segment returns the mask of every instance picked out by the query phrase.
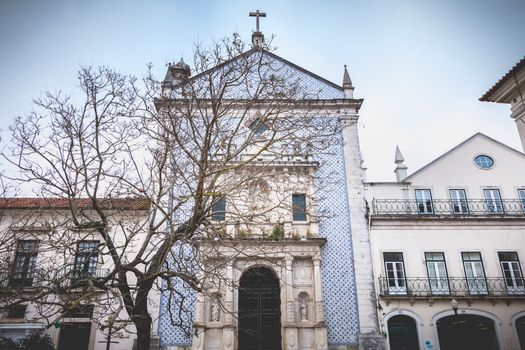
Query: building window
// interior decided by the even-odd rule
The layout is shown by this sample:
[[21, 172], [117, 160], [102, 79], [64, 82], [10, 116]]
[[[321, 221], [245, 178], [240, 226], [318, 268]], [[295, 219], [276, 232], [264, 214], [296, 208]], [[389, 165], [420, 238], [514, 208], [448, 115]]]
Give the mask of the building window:
[[417, 189], [419, 190], [415, 190], [416, 201], [418, 209], [418, 213], [421, 214], [429, 214], [433, 213], [433, 209], [431, 191], [428, 189]]
[[80, 241], [78, 243], [73, 273], [73, 276], [77, 278], [96, 277], [96, 270], [98, 257], [98, 253], [99, 241]]
[[305, 221], [307, 220], [306, 211], [306, 195], [304, 194], [293, 194], [292, 197], [292, 203], [293, 221]]
[[498, 255], [503, 274], [507, 288], [508, 294], [522, 294], [525, 292], [525, 288], [523, 276], [517, 252], [499, 252]]
[[485, 202], [487, 207], [487, 211], [492, 214], [502, 214], [504, 213], [504, 209], [503, 204], [500, 193], [501, 192], [497, 189], [484, 189]]
[[81, 305], [73, 307], [72, 308], [65, 311], [63, 317], [68, 318], [93, 318], [94, 306], [90, 304], [87, 305]]
[[35, 266], [38, 252], [38, 240], [18, 240], [17, 245], [17, 249], [15, 259], [14, 273], [10, 281], [11, 285], [16, 286], [31, 286], [33, 282]]
[[389, 294], [406, 294], [407, 292], [405, 275], [403, 258], [403, 254], [399, 252], [392, 253], [383, 253], [388, 290]]
[[214, 221], [223, 221], [225, 220], [226, 208], [226, 202], [225, 197], [221, 196], [214, 196], [213, 198], [212, 211], [211, 220]]
[[454, 214], [464, 214], [468, 213], [468, 206], [467, 201], [466, 194], [464, 189], [453, 189], [449, 190], [450, 199], [451, 199], [452, 210]]
[[525, 212], [525, 189], [518, 189], [518, 195], [521, 205], [522, 210]]
[[481, 169], [488, 169], [492, 168], [494, 164], [494, 160], [490, 157], [486, 155], [479, 155], [474, 158], [474, 162], [477, 167]]
[[481, 255], [479, 252], [462, 252], [462, 257], [468, 289], [470, 294], [487, 294], [487, 286]]
[[425, 258], [429, 282], [431, 288], [432, 294], [449, 294], [449, 285], [447, 272], [445, 260], [443, 252], [425, 252]]
[[268, 126], [264, 123], [260, 117], [258, 118], [257, 118], [248, 126], [251, 131], [252, 129], [253, 134], [255, 135], [259, 135], [263, 134], [267, 129], [268, 131]]
[[27, 305], [16, 305], [9, 307], [8, 310], [7, 318], [10, 319], [23, 319], [25, 316]]

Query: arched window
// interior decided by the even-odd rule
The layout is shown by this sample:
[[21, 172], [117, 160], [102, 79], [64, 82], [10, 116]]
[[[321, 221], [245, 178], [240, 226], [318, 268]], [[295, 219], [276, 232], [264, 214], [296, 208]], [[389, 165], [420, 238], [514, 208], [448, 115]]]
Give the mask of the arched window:
[[412, 317], [404, 315], [397, 315], [392, 317], [388, 321], [388, 339], [390, 347], [390, 350], [419, 350], [419, 342], [416, 325], [416, 321]]

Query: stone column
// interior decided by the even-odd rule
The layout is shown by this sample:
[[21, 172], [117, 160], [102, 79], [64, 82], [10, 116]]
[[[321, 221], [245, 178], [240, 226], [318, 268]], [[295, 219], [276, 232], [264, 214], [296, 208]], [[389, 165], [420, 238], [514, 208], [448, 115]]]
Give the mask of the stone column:
[[226, 283], [225, 304], [225, 308], [224, 323], [231, 323], [233, 320], [232, 314], [234, 311], [233, 305], [234, 293], [233, 285], [234, 283], [234, 272], [232, 262], [229, 262], [226, 268]]
[[293, 293], [293, 257], [288, 254], [285, 258], [285, 277], [286, 299], [287, 297], [286, 304], [286, 321], [291, 323], [295, 322], [294, 298]]
[[315, 255], [312, 259], [314, 268], [313, 274], [314, 290], [315, 315], [315, 323], [324, 322], [324, 312], [322, 294], [321, 273], [321, 269], [320, 267], [321, 263], [321, 259], [319, 255]]
[[233, 263], [231, 260], [226, 267], [226, 287], [224, 307], [225, 307], [224, 314], [224, 326], [223, 330], [224, 350], [234, 350], [235, 336], [234, 331], [233, 318], [232, 314], [234, 311], [233, 303], [234, 297], [234, 274]]
[[[285, 275], [286, 301], [286, 323], [295, 323], [295, 310], [293, 288], [293, 258], [291, 255], [287, 255], [284, 260], [285, 260]], [[297, 350], [298, 346], [298, 335], [297, 328], [293, 327], [285, 327], [285, 350]]]
[[193, 344], [192, 349], [197, 350], [201, 350], [204, 348], [205, 332], [205, 324], [207, 320], [205, 318], [206, 313], [205, 312], [205, 299], [203, 294], [199, 293], [197, 295], [195, 317], [195, 329], [196, 331], [193, 337], [192, 344]]
[[196, 305], [195, 318], [195, 322], [197, 323], [201, 323], [205, 322], [205, 299], [203, 294], [199, 293], [197, 295]]

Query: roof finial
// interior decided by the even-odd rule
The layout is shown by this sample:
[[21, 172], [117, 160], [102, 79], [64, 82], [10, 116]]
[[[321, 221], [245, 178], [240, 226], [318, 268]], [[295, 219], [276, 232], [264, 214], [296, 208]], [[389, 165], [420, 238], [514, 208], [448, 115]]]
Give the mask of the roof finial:
[[404, 158], [398, 146], [396, 144], [395, 161], [396, 167], [394, 171], [396, 175], [396, 181], [399, 182], [403, 181], [407, 176], [407, 170], [408, 168], [403, 164], [404, 160]]
[[354, 88], [347, 69], [347, 65], [345, 63], [344, 68], [343, 83], [342, 85], [345, 93], [345, 97], [351, 99], [353, 99], [353, 94]]
[[264, 36], [261, 31], [260, 33], [259, 18], [262, 17], [266, 17], [266, 13], [265, 12], [261, 12], [258, 10], [254, 11], [256, 12], [250, 12], [249, 15], [251, 17], [256, 17], [256, 30], [252, 35], [252, 43], [254, 47], [262, 47], [262, 45], [264, 40]]
[[398, 164], [402, 165], [403, 161], [404, 163], [404, 158], [398, 146], [396, 145], [395, 159], [395, 163]]

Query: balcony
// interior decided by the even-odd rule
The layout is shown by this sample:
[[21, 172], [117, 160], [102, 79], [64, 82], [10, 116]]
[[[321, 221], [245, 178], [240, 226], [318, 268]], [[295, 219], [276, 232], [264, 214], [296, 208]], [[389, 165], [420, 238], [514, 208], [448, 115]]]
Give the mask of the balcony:
[[462, 217], [496, 216], [525, 217], [525, 201], [519, 200], [487, 200], [483, 199], [463, 200], [444, 200], [438, 199], [423, 201], [418, 201], [414, 199], [374, 199], [372, 202], [372, 215], [377, 216], [406, 216], [431, 217], [435, 216]]
[[36, 270], [30, 275], [25, 275], [21, 277], [14, 277], [11, 275], [4, 275], [0, 276], [0, 289], [6, 290], [13, 289], [11, 290], [44, 288], [76, 288], [76, 287], [80, 288], [87, 285], [89, 280], [100, 279], [107, 277], [109, 274], [109, 269], [105, 268], [98, 268], [90, 272], [79, 271], [70, 267], [62, 270], [54, 270], [51, 268], [48, 270], [40, 269]]
[[451, 277], [443, 279], [430, 278], [426, 277], [416, 278], [394, 279], [380, 276], [379, 281], [380, 296], [391, 298], [445, 298], [449, 297], [462, 298], [482, 298], [486, 297], [495, 298], [525, 298], [525, 279], [521, 278], [515, 279], [507, 279], [502, 277], [490, 278], [477, 278]]
[[65, 278], [61, 284], [62, 287], [69, 287], [74, 288], [76, 287], [81, 288], [89, 284], [89, 281], [103, 279], [109, 275], [109, 269], [105, 268], [99, 268], [88, 271], [84, 271], [78, 270], [71, 268], [66, 274]]

